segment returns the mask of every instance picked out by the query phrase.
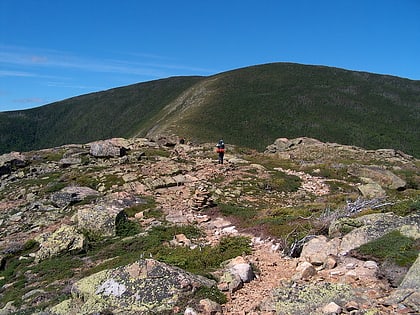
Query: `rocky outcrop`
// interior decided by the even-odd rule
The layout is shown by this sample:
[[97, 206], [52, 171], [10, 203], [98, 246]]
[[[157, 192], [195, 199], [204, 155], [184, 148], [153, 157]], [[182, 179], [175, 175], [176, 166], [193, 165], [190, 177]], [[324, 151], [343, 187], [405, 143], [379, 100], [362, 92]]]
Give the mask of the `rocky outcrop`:
[[411, 226], [419, 232], [420, 226], [420, 214], [415, 214], [405, 217], [401, 217], [392, 213], [378, 214], [366, 215], [355, 219], [363, 225], [355, 229], [343, 236], [340, 246], [340, 252], [345, 253], [368, 242], [378, 238], [394, 230], [399, 229], [403, 231], [407, 229], [403, 226]]
[[124, 209], [140, 204], [144, 203], [144, 200], [138, 197], [128, 193], [114, 193], [111, 194], [94, 205], [85, 205], [78, 208], [77, 215], [78, 228], [89, 233], [95, 237], [104, 237], [115, 236], [116, 234], [117, 223], [123, 223], [123, 221], [127, 220], [127, 215], [124, 213]]
[[85, 237], [73, 226], [64, 225], [52, 233], [48, 233], [41, 235], [35, 239], [39, 244], [39, 250], [35, 254], [35, 261], [37, 262], [62, 254], [69, 253], [73, 253], [79, 251], [83, 249], [85, 244]]
[[114, 138], [108, 140], [98, 141], [90, 143], [90, 154], [95, 157], [105, 158], [108, 157], [120, 157], [125, 155], [128, 149], [128, 143], [125, 139], [119, 138]]
[[215, 282], [206, 278], [189, 273], [179, 268], [173, 267], [151, 259], [137, 261], [132, 264], [114, 269], [102, 271], [80, 280], [73, 285], [72, 291], [73, 295], [72, 299], [64, 301], [51, 309], [52, 313], [59, 315], [76, 314], [86, 314], [109, 312], [116, 314], [125, 314], [158, 313], [172, 310], [179, 300], [191, 297], [198, 288], [215, 286]]
[[57, 207], [62, 208], [67, 207], [73, 204], [84, 200], [89, 197], [99, 196], [99, 192], [88, 187], [68, 186], [59, 191], [52, 194], [50, 198], [52, 203]]
[[396, 175], [383, 167], [374, 165], [361, 165], [353, 164], [348, 170], [349, 174], [363, 179], [366, 181], [371, 181], [385, 188], [396, 190], [402, 190], [407, 186], [406, 182]]
[[399, 304], [403, 304], [409, 307], [417, 313], [420, 313], [420, 253], [418, 257], [405, 276], [397, 290], [392, 293], [386, 300], [386, 304], [391, 305]]
[[0, 155], [0, 176], [3, 175], [9, 174], [13, 171], [24, 167], [28, 165], [28, 163], [29, 163], [24, 155], [18, 152], [11, 152], [11, 153]]

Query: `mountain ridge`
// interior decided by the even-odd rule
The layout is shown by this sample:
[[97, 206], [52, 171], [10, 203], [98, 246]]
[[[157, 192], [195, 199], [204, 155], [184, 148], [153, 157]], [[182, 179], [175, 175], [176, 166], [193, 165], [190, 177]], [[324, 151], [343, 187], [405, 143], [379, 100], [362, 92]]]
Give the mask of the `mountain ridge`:
[[306, 136], [328, 141], [371, 148], [393, 148], [420, 157], [420, 145], [417, 140], [420, 136], [420, 82], [403, 78], [335, 68], [288, 63], [271, 63], [232, 70], [206, 77], [174, 77], [146, 82], [84, 95], [30, 110], [0, 113], [0, 153], [4, 152], [44, 148], [69, 143], [82, 143], [107, 138], [140, 136], [157, 137], [161, 133], [175, 134], [199, 142], [208, 142], [222, 137], [237, 145], [262, 150], [280, 136], [291, 138]]

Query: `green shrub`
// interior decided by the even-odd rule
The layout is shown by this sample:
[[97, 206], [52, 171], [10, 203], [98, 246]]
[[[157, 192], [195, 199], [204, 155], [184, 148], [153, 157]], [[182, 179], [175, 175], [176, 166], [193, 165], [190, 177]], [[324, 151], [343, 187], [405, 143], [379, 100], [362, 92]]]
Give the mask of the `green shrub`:
[[379, 261], [390, 261], [400, 266], [411, 266], [417, 258], [419, 251], [419, 244], [412, 239], [402, 235], [399, 231], [395, 230], [375, 240], [358, 247], [355, 251], [360, 254], [375, 258]]
[[123, 237], [132, 236], [137, 234], [140, 233], [141, 229], [140, 230], [140, 225], [136, 222], [129, 220], [127, 214], [123, 211], [122, 211], [117, 215], [115, 223], [116, 235], [119, 236]]
[[220, 291], [217, 287], [213, 287], [209, 288], [205, 287], [200, 287], [195, 293], [195, 297], [200, 300], [208, 298], [209, 299], [220, 304], [224, 304], [227, 302], [227, 298], [225, 294]]

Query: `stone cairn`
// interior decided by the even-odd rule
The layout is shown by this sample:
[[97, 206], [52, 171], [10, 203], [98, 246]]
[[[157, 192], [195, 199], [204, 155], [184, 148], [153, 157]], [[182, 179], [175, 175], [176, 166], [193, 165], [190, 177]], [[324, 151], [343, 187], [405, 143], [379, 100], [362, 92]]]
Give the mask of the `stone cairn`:
[[195, 192], [191, 200], [191, 208], [194, 210], [199, 211], [206, 208], [212, 207], [214, 204], [213, 200], [210, 195], [210, 193], [205, 187], [201, 186], [199, 186], [195, 191]]

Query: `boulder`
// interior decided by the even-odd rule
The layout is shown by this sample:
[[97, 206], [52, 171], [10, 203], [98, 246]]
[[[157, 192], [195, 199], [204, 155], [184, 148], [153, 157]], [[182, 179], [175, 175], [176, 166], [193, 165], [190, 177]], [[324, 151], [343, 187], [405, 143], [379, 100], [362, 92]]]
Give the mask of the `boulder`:
[[18, 152], [11, 152], [11, 153], [0, 155], [0, 176], [2, 175], [9, 174], [13, 171], [17, 170], [18, 168], [22, 168], [28, 165], [29, 163], [24, 155]]
[[369, 184], [364, 184], [357, 187], [360, 192], [364, 198], [371, 199], [378, 198], [382, 198], [386, 196], [386, 192], [385, 191], [379, 184], [375, 183], [367, 183]]
[[172, 310], [179, 300], [188, 299], [199, 287], [214, 287], [215, 282], [204, 277], [192, 274], [183, 270], [152, 259], [138, 261], [132, 264], [109, 270], [102, 271], [77, 281], [72, 288], [73, 297], [57, 305], [50, 310], [55, 314], [97, 314], [117, 310], [119, 314], [125, 314], [130, 315], [148, 313], [158, 314]]
[[218, 288], [222, 291], [228, 291], [232, 293], [238, 290], [243, 287], [243, 284], [252, 281], [255, 277], [252, 267], [243, 257], [239, 256], [224, 263], [225, 266], [222, 271], [222, 275], [219, 281]]
[[416, 314], [420, 313], [420, 257], [420, 253], [419, 255], [414, 263], [406, 274], [398, 288], [385, 300], [385, 304], [389, 305], [402, 304], [407, 307], [411, 309]]
[[[420, 230], [420, 214], [413, 214], [405, 217], [401, 217], [391, 213], [377, 213], [363, 216], [355, 219], [363, 225], [360, 227], [355, 229], [343, 236], [340, 246], [340, 253], [346, 253], [355, 248], [381, 237], [394, 230], [403, 228], [411, 231], [413, 229]], [[411, 226], [410, 230], [403, 226]]]
[[321, 309], [329, 303], [333, 301], [339, 305], [343, 305], [348, 301], [352, 299], [353, 295], [351, 286], [343, 284], [325, 282], [317, 283], [293, 282], [288, 285], [281, 286], [275, 289], [270, 296], [263, 300], [260, 306], [260, 311], [271, 312], [277, 314], [288, 314], [292, 315], [311, 314], [322, 314], [322, 312], [316, 312], [317, 309]]
[[117, 221], [121, 223], [128, 219], [124, 211], [124, 209], [146, 202], [144, 200], [126, 192], [122, 192], [120, 193], [113, 193], [99, 201], [94, 205], [85, 205], [78, 208], [77, 216], [78, 228], [90, 233], [95, 237], [111, 237], [116, 235]]
[[66, 207], [72, 204], [82, 201], [90, 196], [97, 196], [100, 194], [96, 191], [88, 187], [70, 186], [64, 188], [61, 190], [52, 194], [50, 198], [52, 203], [57, 207], [62, 208]]
[[405, 189], [406, 185], [407, 185], [405, 181], [390, 171], [381, 166], [372, 165], [368, 165], [370, 166], [354, 164], [349, 167], [348, 172], [351, 175], [362, 178], [368, 178], [381, 186], [385, 188], [396, 190], [400, 190]]
[[128, 149], [128, 144], [127, 140], [118, 138], [108, 139], [109, 140], [98, 141], [90, 143], [90, 153], [92, 156], [105, 158], [108, 157], [120, 157], [125, 155]]
[[340, 241], [337, 237], [331, 240], [324, 236], [320, 235], [310, 240], [306, 243], [304, 245], [300, 256], [300, 260], [307, 261], [314, 265], [319, 266], [325, 264], [330, 256], [334, 256], [338, 255], [338, 248]]
[[38, 262], [64, 253], [78, 251], [83, 249], [85, 244], [85, 237], [73, 226], [64, 225], [52, 233], [49, 233], [38, 236], [35, 240], [39, 243], [40, 248], [35, 254], [35, 261]]
[[309, 280], [312, 276], [316, 275], [317, 272], [315, 268], [311, 263], [304, 261], [298, 265], [296, 269], [296, 273], [293, 275], [292, 279], [296, 281], [299, 280]]
[[69, 167], [73, 165], [80, 165], [82, 163], [82, 159], [78, 157], [66, 157], [68, 158], [64, 158], [59, 161], [59, 165], [63, 168], [65, 168]]

